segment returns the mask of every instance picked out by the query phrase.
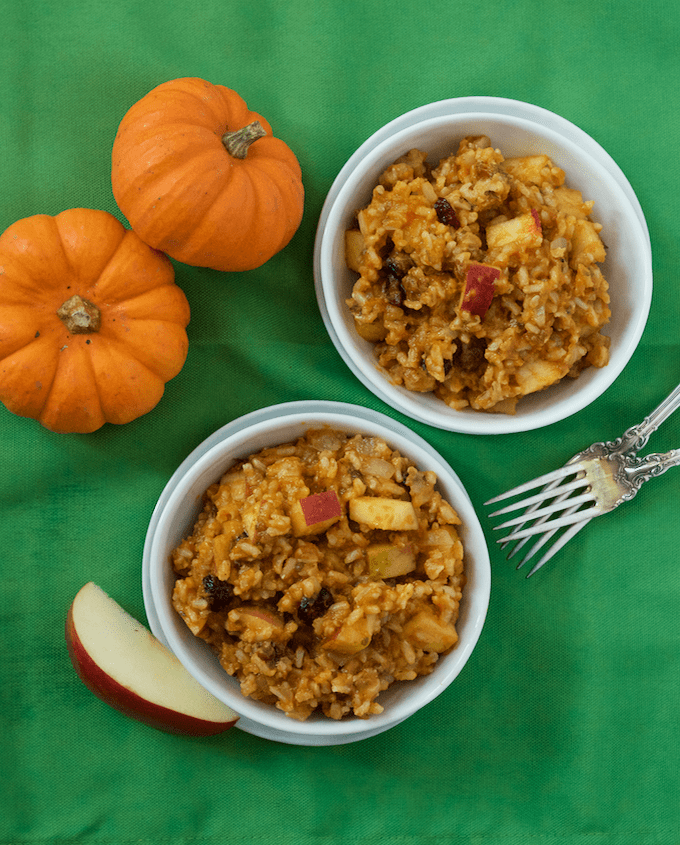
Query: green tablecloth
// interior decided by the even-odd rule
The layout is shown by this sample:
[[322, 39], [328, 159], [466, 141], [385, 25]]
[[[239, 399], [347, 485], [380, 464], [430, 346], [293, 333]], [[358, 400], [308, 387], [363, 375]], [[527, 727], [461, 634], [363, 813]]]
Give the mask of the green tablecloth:
[[[674, 2], [551, 2], [402, 4], [290, 0], [249, 4], [212, 0], [200, 3], [3, 0], [0, 60], [0, 230], [22, 217], [84, 205], [117, 213], [110, 186], [110, 151], [118, 123], [128, 107], [158, 83], [180, 76], [197, 76], [235, 88], [297, 153], [304, 173], [307, 209], [292, 244], [258, 271], [229, 275], [176, 265], [176, 277], [192, 304], [187, 363], [154, 412], [123, 427], [107, 426], [92, 435], [57, 435], [0, 408], [0, 626], [0, 843], [55, 843], [214, 843], [328, 845], [375, 842], [401, 845], [459, 843], [611, 843], [618, 845], [680, 842], [680, 676], [678, 470], [646, 486], [634, 502], [591, 524], [541, 573], [527, 582], [495, 545], [490, 523], [481, 515], [491, 548], [493, 583], [488, 619], [473, 657], [455, 683], [425, 710], [383, 735], [337, 748], [302, 748], [265, 741], [236, 730], [214, 739], [174, 738], [127, 719], [92, 696], [73, 674], [62, 636], [65, 611], [81, 585], [92, 579], [142, 620], [141, 556], [148, 520], [165, 483], [181, 460], [212, 431], [245, 413], [273, 403], [314, 398], [355, 402], [409, 422], [368, 392], [346, 368], [327, 335], [313, 294], [312, 257], [316, 223], [329, 185], [350, 154], [382, 124], [422, 104], [451, 97], [485, 95], [525, 100], [560, 114], [591, 134], [615, 158], [636, 191], [650, 226], [656, 288], [648, 325], [633, 360], [606, 394], [578, 415], [539, 432], [482, 438], [411, 424], [454, 466], [481, 514], [485, 498], [560, 463], [593, 440], [612, 438], [643, 417], [680, 381], [679, 200], [680, 69], [677, 51], [680, 9]], [[679, 445], [678, 419], [671, 419], [649, 444], [655, 451]]]

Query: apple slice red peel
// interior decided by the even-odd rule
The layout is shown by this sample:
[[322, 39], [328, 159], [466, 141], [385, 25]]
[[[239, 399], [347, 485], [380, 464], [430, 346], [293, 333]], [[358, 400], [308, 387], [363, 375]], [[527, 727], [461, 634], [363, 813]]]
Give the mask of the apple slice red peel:
[[212, 736], [226, 731], [238, 721], [239, 715], [207, 691], [192, 677], [173, 654], [151, 634], [147, 628], [130, 615], [93, 582], [87, 582], [76, 595], [68, 611], [65, 628], [65, 636], [71, 661], [82, 682], [101, 700], [130, 717], [165, 732], [193, 736]]
[[461, 308], [484, 318], [493, 300], [495, 292], [495, 283], [500, 276], [500, 272], [498, 268], [487, 265], [473, 263], [468, 268], [466, 274], [466, 285], [462, 302]]

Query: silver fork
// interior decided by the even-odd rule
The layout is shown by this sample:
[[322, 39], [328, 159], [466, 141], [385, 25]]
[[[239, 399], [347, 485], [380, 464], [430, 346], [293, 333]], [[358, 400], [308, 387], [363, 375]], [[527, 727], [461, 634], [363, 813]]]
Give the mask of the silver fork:
[[566, 529], [528, 573], [527, 579], [538, 570], [594, 517], [610, 511], [634, 497], [644, 482], [661, 474], [671, 467], [680, 464], [680, 449], [638, 457], [636, 453], [646, 444], [650, 436], [680, 405], [680, 384], [672, 393], [639, 424], [631, 427], [620, 437], [613, 441], [595, 443], [572, 457], [563, 467], [512, 489], [486, 502], [487, 506], [528, 492], [542, 486], [539, 492], [491, 513], [490, 518], [524, 508], [523, 513], [498, 525], [495, 529], [512, 528], [509, 534], [498, 541], [504, 548], [515, 541], [515, 545], [508, 555], [509, 560], [532, 538], [539, 538], [518, 565], [518, 570], [562, 529]]

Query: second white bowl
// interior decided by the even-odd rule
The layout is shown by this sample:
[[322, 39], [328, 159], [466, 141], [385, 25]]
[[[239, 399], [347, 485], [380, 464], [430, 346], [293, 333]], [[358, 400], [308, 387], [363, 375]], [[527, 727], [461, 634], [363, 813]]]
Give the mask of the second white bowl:
[[[331, 338], [342, 358], [364, 385], [392, 407], [414, 419], [450, 431], [481, 434], [496, 434], [537, 429], [572, 415], [599, 397], [623, 370], [637, 346], [647, 321], [652, 295], [652, 259], [647, 228], [631, 188], [606, 154], [596, 157], [590, 151], [598, 147], [591, 138], [587, 149], [565, 131], [563, 120], [546, 120], [544, 111], [525, 105], [525, 118], [513, 113], [494, 113], [494, 98], [484, 98], [485, 111], [414, 116], [413, 122], [395, 122], [395, 132], [378, 131], [375, 144], [365, 142], [361, 156], [353, 156], [334, 183], [320, 219], [315, 248], [315, 284], [320, 310]], [[544, 152], [565, 171], [567, 185], [581, 190], [585, 199], [595, 201], [593, 218], [601, 223], [608, 252], [602, 271], [610, 286], [612, 318], [605, 331], [611, 338], [610, 363], [602, 369], [588, 368], [576, 380], [566, 379], [550, 388], [522, 399], [514, 416], [486, 414], [469, 409], [454, 411], [433, 395], [414, 393], [391, 383], [376, 363], [372, 344], [357, 335], [346, 302], [357, 276], [345, 266], [344, 234], [359, 209], [367, 205], [382, 169], [413, 147], [428, 151], [428, 160], [434, 163], [457, 148], [458, 141], [464, 136], [486, 134], [506, 157]], [[505, 107], [506, 101], [498, 101], [498, 108]]]

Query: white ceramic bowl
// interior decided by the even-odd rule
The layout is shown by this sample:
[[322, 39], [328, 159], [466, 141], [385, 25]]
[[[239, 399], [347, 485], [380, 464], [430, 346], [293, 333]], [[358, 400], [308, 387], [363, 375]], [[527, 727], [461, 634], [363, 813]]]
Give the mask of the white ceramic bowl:
[[[173, 475], [158, 502], [148, 530], [143, 557], [143, 581], [145, 608], [152, 632], [173, 651], [190, 673], [207, 689], [241, 715], [236, 727], [261, 737], [296, 745], [331, 745], [356, 741], [382, 732], [399, 723], [441, 694], [460, 672], [473, 651], [484, 624], [490, 593], [490, 564], [485, 538], [471, 502], [455, 472], [427, 443], [404, 426], [383, 415], [357, 406], [331, 402], [296, 402], [270, 407], [246, 416], [222, 428], [192, 452]], [[222, 669], [215, 655], [203, 641], [194, 637], [171, 605], [171, 596], [174, 580], [169, 561], [171, 550], [190, 532], [201, 507], [202, 493], [236, 460], [266, 447], [289, 441], [314, 426], [327, 424], [340, 430], [379, 435], [421, 467], [437, 472], [440, 490], [461, 515], [467, 580], [457, 625], [459, 641], [455, 649], [441, 658], [432, 674], [410, 682], [395, 683], [378, 698], [385, 712], [365, 720], [353, 716], [337, 721], [318, 715], [301, 722], [291, 719], [276, 708], [241, 696], [238, 682]]]
[[[321, 213], [315, 244], [314, 270], [317, 299], [327, 330], [340, 355], [363, 384], [386, 403], [407, 416], [438, 428], [464, 433], [497, 434], [537, 429], [567, 417], [589, 405], [615, 381], [636, 349], [648, 317], [652, 292], [652, 261], [650, 241], [643, 213], [628, 180], [605, 151], [588, 135], [558, 116], [526, 103], [494, 98], [466, 98], [432, 104], [400, 117], [366, 141], [348, 161], [333, 184]], [[487, 134], [506, 157], [545, 152], [565, 171], [567, 185], [581, 190], [585, 200], [595, 200], [593, 218], [603, 225], [603, 238], [609, 251], [602, 270], [610, 286], [612, 319], [605, 331], [611, 338], [610, 362], [604, 369], [587, 368], [577, 380], [566, 379], [551, 388], [521, 399], [513, 416], [453, 410], [431, 394], [420, 394], [392, 384], [376, 363], [372, 344], [357, 335], [346, 303], [357, 275], [347, 268], [344, 257], [344, 235], [357, 210], [367, 205], [382, 169], [413, 147], [428, 151], [428, 160], [434, 164], [444, 155], [456, 150], [459, 140], [467, 134]]]

